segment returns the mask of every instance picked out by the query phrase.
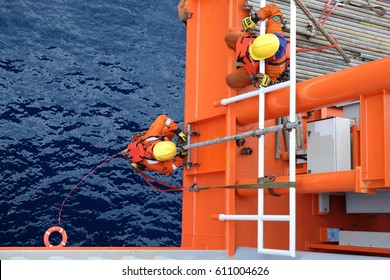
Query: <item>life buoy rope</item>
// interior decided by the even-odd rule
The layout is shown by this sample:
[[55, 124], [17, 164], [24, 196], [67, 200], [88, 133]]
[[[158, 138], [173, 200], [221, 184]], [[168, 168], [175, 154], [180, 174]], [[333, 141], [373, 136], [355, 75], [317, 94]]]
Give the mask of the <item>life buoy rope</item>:
[[[53, 226], [46, 231], [44, 235], [44, 243], [46, 247], [58, 248], [63, 247], [66, 245], [67, 240], [67, 236], [66, 231], [62, 228], [58, 226]], [[58, 232], [61, 234], [62, 238], [61, 242], [57, 245], [52, 245], [49, 240], [50, 235], [54, 232]]]
[[[44, 235], [44, 243], [46, 247], [58, 248], [66, 245], [67, 239], [67, 235], [64, 229], [58, 226], [53, 226], [46, 231]], [[185, 190], [189, 190], [189, 187], [174, 186], [163, 182], [144, 173], [140, 170], [136, 171], [143, 177], [147, 184], [157, 191], [162, 192], [181, 191]], [[58, 218], [59, 225], [61, 221], [61, 214], [66, 201], [76, 188], [99, 168], [110, 161], [114, 158], [118, 156], [122, 152], [119, 152], [104, 161], [93, 169], [80, 180], [69, 192], [63, 201], [59, 211]], [[49, 236], [54, 232], [59, 232], [62, 237], [60, 244], [53, 246], [49, 240]], [[150, 181], [151, 180], [163, 186], [168, 188], [164, 190], [153, 185]]]
[[118, 153], [114, 155], [107, 159], [103, 162], [97, 166], [82, 178], [72, 189], [67, 195], [64, 200], [60, 208], [58, 218], [58, 224], [60, 224], [61, 218], [61, 214], [66, 201], [73, 191], [85, 180], [91, 175], [99, 168], [103, 166], [103, 165], [107, 163], [120, 154], [120, 152], [118, 152]]
[[[64, 247], [67, 241], [67, 235], [64, 229], [59, 226], [53, 226], [46, 231], [44, 235], [44, 243], [46, 247], [57, 248]], [[136, 171], [143, 177], [147, 184], [157, 191], [162, 192], [181, 191], [185, 190], [189, 190], [189, 187], [187, 188], [179, 186], [174, 186], [163, 182], [143, 173], [142, 171], [138, 170]], [[122, 152], [118, 152], [104, 161], [93, 169], [80, 180], [69, 192], [63, 201], [59, 211], [58, 218], [59, 225], [61, 221], [61, 214], [66, 201], [76, 188], [99, 168], [110, 161], [114, 158], [118, 156]], [[59, 232], [62, 237], [60, 244], [56, 245], [52, 245], [49, 240], [50, 235], [54, 232]], [[152, 184], [150, 181], [151, 180], [159, 184], [168, 188], [168, 189], [164, 190], [157, 187]]]

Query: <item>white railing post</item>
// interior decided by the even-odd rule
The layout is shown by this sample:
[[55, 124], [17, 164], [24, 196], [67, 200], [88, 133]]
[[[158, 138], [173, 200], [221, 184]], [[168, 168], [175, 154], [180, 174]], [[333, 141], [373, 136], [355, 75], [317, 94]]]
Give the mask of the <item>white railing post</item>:
[[[291, 122], [295, 122], [296, 116], [296, 17], [296, 5], [294, 0], [290, 0], [290, 69], [290, 108], [289, 116]], [[290, 252], [291, 256], [295, 257], [296, 229], [296, 188], [290, 188], [289, 195], [289, 210], [291, 219], [289, 225], [289, 244]], [[296, 182], [296, 129], [292, 129], [289, 134], [290, 138], [289, 159], [289, 182]]]
[[[260, 217], [264, 215], [264, 189], [259, 189], [258, 192], [258, 250], [264, 249], [264, 222]], [[260, 137], [258, 141], [258, 178], [264, 177], [264, 137]], [[264, 128], [265, 122], [265, 94], [259, 90], [259, 110], [258, 114], [259, 118], [259, 127], [260, 129]], [[264, 21], [260, 21], [260, 35], [265, 34], [266, 27], [266, 23]], [[261, 60], [259, 64], [259, 73], [265, 73], [265, 61]], [[266, 0], [260, 0], [260, 7], [265, 7], [266, 4]]]

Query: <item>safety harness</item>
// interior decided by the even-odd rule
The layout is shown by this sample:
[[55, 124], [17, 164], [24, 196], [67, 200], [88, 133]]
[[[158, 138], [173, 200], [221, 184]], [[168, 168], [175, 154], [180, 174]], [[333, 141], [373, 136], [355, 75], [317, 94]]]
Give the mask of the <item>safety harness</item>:
[[[252, 60], [249, 53], [248, 48], [253, 42], [257, 36], [248, 36], [246, 37], [242, 37], [241, 40], [237, 41], [236, 48], [237, 58], [237, 62], [235, 62], [233, 66], [242, 67], [250, 74], [257, 74], [259, 66], [259, 62]], [[265, 59], [265, 63], [269, 65], [273, 65], [278, 66], [289, 62], [289, 44], [285, 38], [281, 34], [274, 32], [276, 33], [272, 33], [277, 36], [281, 45], [275, 55], [269, 58]], [[281, 62], [276, 63], [272, 61], [282, 58], [284, 56], [287, 58]]]
[[[128, 145], [127, 150], [128, 148], [129, 159], [131, 162], [138, 163], [145, 159], [150, 160], [156, 160], [153, 156], [148, 150], [149, 147], [151, 147], [158, 142], [162, 141], [166, 141], [170, 140], [164, 135], [152, 136], [147, 137], [143, 139], [141, 138], [142, 134], [141, 136], [132, 138], [132, 142]], [[151, 139], [154, 138], [156, 139]]]

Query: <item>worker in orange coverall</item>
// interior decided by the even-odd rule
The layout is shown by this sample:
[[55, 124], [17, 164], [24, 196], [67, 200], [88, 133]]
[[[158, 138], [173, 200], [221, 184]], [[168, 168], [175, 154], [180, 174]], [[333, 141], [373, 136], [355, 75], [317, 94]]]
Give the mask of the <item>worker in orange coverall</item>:
[[179, 19], [183, 22], [185, 27], [187, 26], [187, 20], [192, 17], [192, 12], [190, 12], [187, 10], [188, 4], [188, 0], [180, 0], [179, 4], [178, 5], [178, 13]]
[[131, 163], [132, 167], [138, 170], [152, 170], [165, 175], [168, 176], [178, 168], [180, 167], [184, 160], [187, 151], [183, 150], [178, 154], [176, 155], [177, 151], [176, 144], [170, 140], [174, 139], [175, 133], [178, 137], [178, 146], [185, 144], [186, 140], [186, 135], [173, 120], [162, 114], [156, 118], [147, 131], [141, 133], [137, 133], [131, 140], [126, 149], [120, 153]]
[[[225, 41], [228, 47], [236, 52], [237, 58], [235, 65], [240, 67], [226, 77], [226, 83], [230, 88], [237, 89], [253, 84], [257, 86], [267, 86], [274, 82], [281, 74], [285, 69], [287, 45], [287, 41], [282, 30], [282, 13], [276, 4], [268, 4], [257, 12], [242, 20], [242, 24], [243, 30], [239, 30], [232, 28], [225, 36]], [[256, 37], [247, 32], [250, 29], [254, 28], [258, 21], [268, 19], [266, 30], [266, 34], [261, 35]], [[266, 64], [265, 69], [265, 74], [259, 73], [259, 60], [265, 60]]]

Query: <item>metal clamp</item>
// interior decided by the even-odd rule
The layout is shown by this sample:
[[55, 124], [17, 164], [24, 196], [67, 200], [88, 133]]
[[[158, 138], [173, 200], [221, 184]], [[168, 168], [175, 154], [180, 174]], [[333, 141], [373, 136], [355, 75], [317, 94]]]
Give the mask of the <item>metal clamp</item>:
[[190, 186], [189, 189], [190, 192], [194, 192], [198, 193], [200, 190], [199, 184], [196, 182]]

